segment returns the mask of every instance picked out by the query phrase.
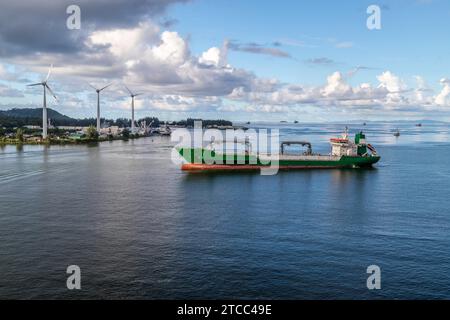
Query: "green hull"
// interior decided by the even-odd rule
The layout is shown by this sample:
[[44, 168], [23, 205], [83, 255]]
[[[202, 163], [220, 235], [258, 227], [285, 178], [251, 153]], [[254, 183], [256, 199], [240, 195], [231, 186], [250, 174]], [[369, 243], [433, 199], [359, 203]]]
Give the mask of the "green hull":
[[[254, 155], [243, 155], [217, 154], [213, 151], [203, 149], [183, 148], [179, 148], [177, 152], [188, 162], [182, 169], [189, 170], [204, 170], [249, 169], [256, 169], [276, 165], [276, 161], [271, 163], [268, 159], [261, 158]], [[370, 167], [379, 161], [380, 156], [343, 156], [339, 157], [323, 156], [279, 156], [278, 166], [282, 169], [326, 168], [359, 168]]]

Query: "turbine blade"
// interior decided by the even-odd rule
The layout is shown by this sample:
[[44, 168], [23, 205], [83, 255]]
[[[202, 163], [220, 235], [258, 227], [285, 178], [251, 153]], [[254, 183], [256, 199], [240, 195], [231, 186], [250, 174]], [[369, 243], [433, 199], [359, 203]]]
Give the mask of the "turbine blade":
[[48, 72], [47, 76], [44, 82], [47, 82], [51, 74], [53, 68], [53, 64], [51, 64], [51, 65]]
[[97, 91], [97, 88], [92, 85], [89, 83], [87, 83], [90, 87]]
[[106, 86], [98, 90], [101, 91], [102, 91], [107, 88], [111, 86], [113, 84], [111, 83]]
[[124, 85], [127, 90], [130, 94], [132, 97], [133, 94], [129, 88], [125, 85]]
[[46, 83], [45, 85], [46, 87], [52, 95], [57, 102], [58, 100], [58, 99], [51, 89]]
[[31, 84], [27, 85], [28, 87], [40, 85], [43, 85], [43, 83], [34, 83], [36, 84]]
[[143, 95], [145, 93], [138, 93], [133, 95], [135, 96], [135, 97]]

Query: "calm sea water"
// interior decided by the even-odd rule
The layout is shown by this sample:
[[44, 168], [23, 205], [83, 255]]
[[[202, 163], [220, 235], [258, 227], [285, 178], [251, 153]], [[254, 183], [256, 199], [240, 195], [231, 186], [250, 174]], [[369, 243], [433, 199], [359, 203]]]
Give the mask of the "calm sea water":
[[[147, 138], [134, 141], [105, 143], [95, 146], [26, 146], [22, 148], [11, 146], [0, 148], [0, 298], [218, 298], [319, 299], [450, 298], [450, 126], [442, 124], [426, 124], [420, 128], [410, 124], [370, 124], [363, 128], [383, 158], [374, 170], [325, 170], [282, 172], [275, 176], [261, 176], [253, 173], [233, 174], [186, 174], [170, 161], [171, 143], [169, 138]], [[285, 125], [279, 125], [283, 139], [311, 140], [316, 151], [328, 152], [328, 138], [342, 132], [343, 125]], [[66, 290], [66, 267], [73, 264], [80, 266], [82, 274], [82, 288], [79, 292]], [[373, 264], [380, 266], [382, 273], [382, 290], [369, 292], [366, 287], [366, 268]], [[401, 129], [402, 137], [394, 138], [390, 130]]]

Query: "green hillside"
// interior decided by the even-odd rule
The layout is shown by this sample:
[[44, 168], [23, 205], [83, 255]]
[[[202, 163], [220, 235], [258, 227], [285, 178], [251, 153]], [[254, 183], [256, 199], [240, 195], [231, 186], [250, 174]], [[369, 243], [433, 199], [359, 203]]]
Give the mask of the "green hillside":
[[[1, 111], [0, 109], [0, 118], [27, 118], [34, 119], [32, 118], [42, 119], [42, 108], [16, 108], [11, 110]], [[73, 120], [73, 119], [58, 112], [52, 109], [48, 108], [47, 111], [48, 117], [53, 120]]]
[[[42, 108], [17, 108], [0, 112], [0, 127], [11, 128], [16, 127], [20, 127], [28, 125], [41, 126], [42, 124]], [[83, 119], [81, 120], [72, 118], [64, 115], [52, 109], [48, 108], [47, 111], [48, 117], [53, 125], [62, 126], [85, 126], [95, 124], [95, 119]]]

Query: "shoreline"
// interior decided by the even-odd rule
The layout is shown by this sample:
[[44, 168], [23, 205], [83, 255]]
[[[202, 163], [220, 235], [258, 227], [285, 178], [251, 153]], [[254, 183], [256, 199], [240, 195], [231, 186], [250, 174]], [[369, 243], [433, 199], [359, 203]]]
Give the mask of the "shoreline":
[[6, 146], [10, 145], [11, 146], [40, 145], [82, 145], [96, 143], [122, 140], [123, 141], [133, 140], [142, 138], [151, 137], [149, 136], [141, 136], [131, 137], [126, 138], [122, 137], [106, 138], [92, 139], [80, 139], [76, 140], [64, 139], [65, 140], [52, 139], [45, 141], [19, 141], [16, 139], [10, 139], [0, 140], [0, 146]]

